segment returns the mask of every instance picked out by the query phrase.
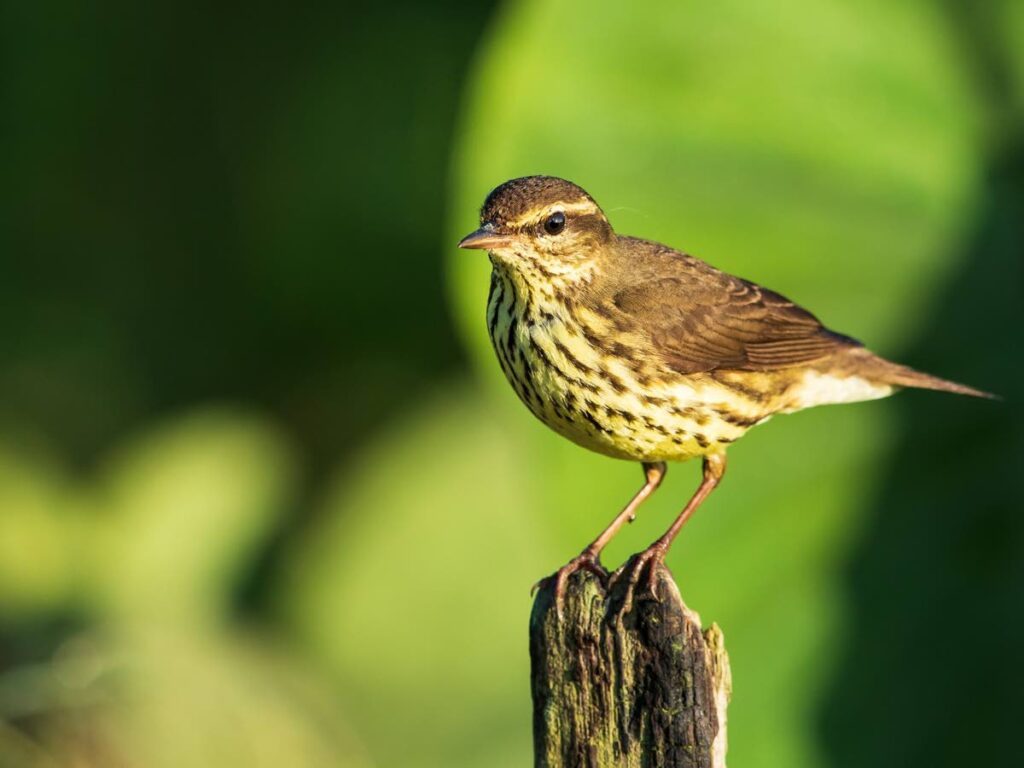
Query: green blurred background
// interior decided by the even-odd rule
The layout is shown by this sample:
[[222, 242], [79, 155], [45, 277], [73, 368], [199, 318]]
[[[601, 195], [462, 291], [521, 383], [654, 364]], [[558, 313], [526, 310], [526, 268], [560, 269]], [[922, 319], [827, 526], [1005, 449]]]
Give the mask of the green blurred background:
[[[731, 766], [960, 766], [1016, 763], [1024, 668], [1024, 268], [1024, 5], [1013, 0], [981, 3], [812, 0], [622, 3], [587, 0], [342, 4], [85, 3], [2, 3], [0, 11], [0, 766], [527, 766], [531, 752], [526, 631], [530, 584], [580, 550], [638, 486], [638, 468], [581, 451], [536, 424], [501, 379], [484, 336], [487, 259], [454, 250], [490, 188], [511, 176], [549, 172], [584, 184], [621, 231], [663, 240], [785, 293], [887, 356], [1005, 395], [1001, 404], [921, 392], [777, 419], [733, 447], [728, 481], [689, 526], [668, 560], [690, 605], [724, 628], [736, 682], [729, 729]], [[697, 465], [683, 465], [608, 552], [613, 566], [658, 535], [698, 481]]]

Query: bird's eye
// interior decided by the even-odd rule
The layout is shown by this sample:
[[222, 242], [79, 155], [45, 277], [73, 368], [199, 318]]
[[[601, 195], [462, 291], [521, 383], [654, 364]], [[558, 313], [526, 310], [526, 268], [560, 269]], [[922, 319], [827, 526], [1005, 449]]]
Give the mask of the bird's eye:
[[562, 232], [564, 229], [566, 221], [564, 212], [558, 211], [551, 214], [544, 222], [543, 226], [545, 231], [550, 235], [556, 235]]

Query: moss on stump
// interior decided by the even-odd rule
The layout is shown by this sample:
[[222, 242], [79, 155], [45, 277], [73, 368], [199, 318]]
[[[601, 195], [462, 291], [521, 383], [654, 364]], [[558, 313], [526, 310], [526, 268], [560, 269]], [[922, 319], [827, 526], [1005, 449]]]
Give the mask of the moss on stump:
[[531, 681], [534, 711], [535, 764], [540, 768], [725, 768], [726, 708], [731, 686], [729, 666], [721, 632], [716, 625], [702, 631], [699, 616], [686, 607], [668, 570], [660, 567], [657, 580], [658, 600], [637, 598], [629, 614], [620, 616], [625, 587], [622, 579], [608, 593], [595, 575], [579, 571], [569, 579], [560, 620], [555, 609], [553, 585], [545, 585], [536, 596], [530, 622]]

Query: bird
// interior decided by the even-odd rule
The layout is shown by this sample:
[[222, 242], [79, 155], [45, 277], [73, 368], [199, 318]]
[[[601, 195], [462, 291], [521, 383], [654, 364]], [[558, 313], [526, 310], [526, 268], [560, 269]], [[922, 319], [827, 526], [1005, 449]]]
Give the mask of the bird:
[[726, 449], [750, 429], [777, 414], [787, 414], [815, 406], [877, 399], [908, 386], [991, 399], [990, 393], [924, 373], [880, 357], [849, 336], [829, 330], [812, 313], [772, 290], [718, 269], [693, 256], [653, 241], [617, 234], [597, 202], [582, 187], [559, 177], [538, 175], [512, 179], [491, 190], [480, 211], [480, 227], [459, 241], [459, 248], [487, 250], [492, 267], [486, 314], [487, 330], [501, 369], [518, 397], [539, 420], [560, 435], [598, 454], [641, 463], [645, 482], [596, 539], [543, 582], [554, 581], [556, 603], [560, 610], [569, 576], [582, 569], [606, 578], [601, 551], [662, 482], [669, 463], [702, 458], [702, 480], [694, 494], [663, 535], [629, 562], [627, 603], [646, 570], [648, 590], [654, 594], [656, 573], [683, 525], [718, 485], [726, 471]]

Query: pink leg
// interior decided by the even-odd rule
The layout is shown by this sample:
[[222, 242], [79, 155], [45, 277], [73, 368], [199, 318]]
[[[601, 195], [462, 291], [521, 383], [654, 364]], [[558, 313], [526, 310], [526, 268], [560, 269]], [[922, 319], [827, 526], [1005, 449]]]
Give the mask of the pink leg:
[[577, 556], [570, 561], [551, 576], [535, 585], [535, 589], [554, 578], [556, 607], [560, 616], [568, 577], [573, 573], [582, 569], [591, 571], [603, 579], [607, 575], [600, 563], [600, 554], [610, 541], [626, 522], [632, 522], [639, 507], [660, 485], [668, 469], [664, 462], [650, 463], [644, 462], [643, 466], [646, 480], [645, 484], [599, 536]]
[[[703, 479], [698, 489], [668, 530], [648, 548], [635, 557], [627, 567], [630, 571], [627, 592], [621, 613], [624, 616], [631, 610], [635, 588], [645, 567], [648, 571], [647, 578], [648, 587], [653, 596], [657, 580], [657, 572], [659, 567], [663, 566], [665, 557], [672, 543], [685, 523], [718, 484], [725, 472], [726, 464], [725, 454], [712, 454], [704, 457], [703, 468]], [[621, 570], [613, 576], [613, 581], [623, 574]]]

